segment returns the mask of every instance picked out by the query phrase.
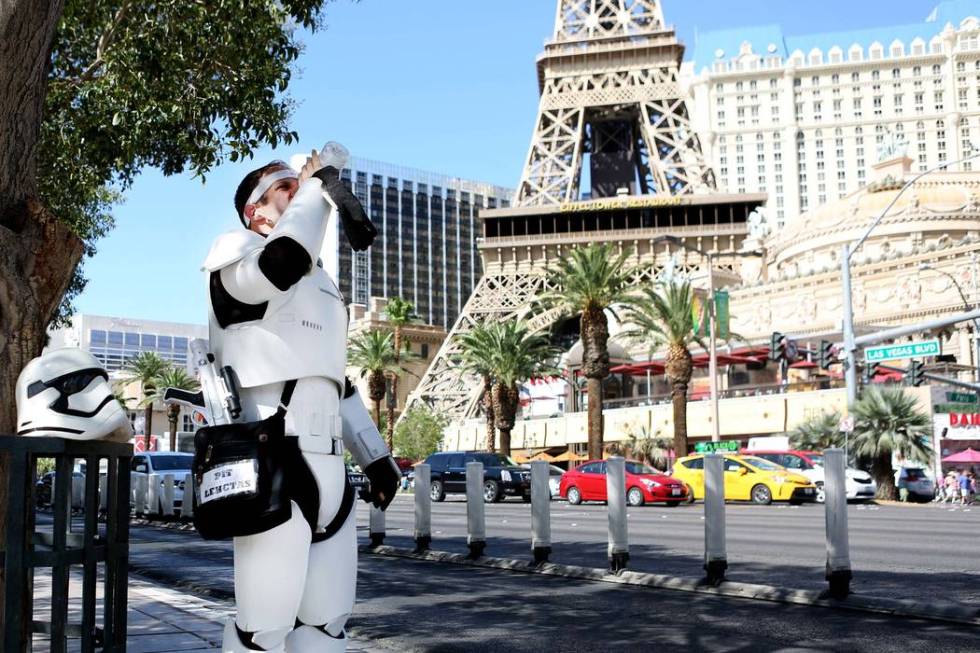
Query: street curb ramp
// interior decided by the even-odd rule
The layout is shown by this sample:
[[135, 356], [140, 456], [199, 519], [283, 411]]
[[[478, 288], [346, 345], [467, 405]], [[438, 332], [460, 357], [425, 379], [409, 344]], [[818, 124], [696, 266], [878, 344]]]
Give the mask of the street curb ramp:
[[421, 552], [388, 546], [361, 545], [358, 550], [362, 553], [473, 567], [478, 567], [563, 577], [591, 581], [688, 592], [718, 596], [866, 612], [980, 626], [980, 608], [947, 602], [922, 602], [894, 599], [870, 597], [853, 594], [842, 600], [826, 598], [822, 592], [739, 582], [725, 581], [717, 586], [712, 586], [700, 580], [626, 570], [616, 574], [604, 569], [552, 563], [537, 564], [527, 561], [483, 556], [473, 559], [463, 554], [430, 550]]

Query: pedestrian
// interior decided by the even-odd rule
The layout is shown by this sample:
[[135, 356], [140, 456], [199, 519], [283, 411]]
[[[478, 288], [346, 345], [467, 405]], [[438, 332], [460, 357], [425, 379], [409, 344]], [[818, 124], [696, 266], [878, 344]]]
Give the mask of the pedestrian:
[[945, 477], [945, 490], [942, 502], [944, 503], [948, 502], [951, 503], [955, 502], [958, 487], [956, 473], [952, 470], [950, 470]]
[[972, 504], [974, 501], [977, 491], [977, 484], [975, 475], [972, 470], [967, 473], [967, 477], [969, 481], [969, 485], [968, 490], [969, 494], [967, 503]]
[[964, 470], [960, 469], [957, 476], [958, 493], [961, 505], [966, 505], [969, 499], [971, 481]]

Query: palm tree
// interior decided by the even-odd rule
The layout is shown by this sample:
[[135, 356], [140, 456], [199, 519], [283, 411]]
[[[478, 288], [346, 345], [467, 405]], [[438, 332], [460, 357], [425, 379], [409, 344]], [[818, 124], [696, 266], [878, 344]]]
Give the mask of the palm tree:
[[844, 446], [844, 439], [840, 427], [841, 415], [840, 411], [833, 410], [812, 415], [803, 422], [797, 425], [789, 434], [790, 443], [794, 449], [821, 451], [827, 448]]
[[631, 252], [624, 251], [617, 254], [612, 244], [606, 243], [573, 249], [568, 256], [561, 257], [548, 269], [545, 286], [547, 290], [540, 296], [539, 303], [543, 309], [558, 309], [562, 315], [581, 316], [581, 336], [583, 347], [582, 373], [587, 378], [589, 443], [588, 450], [590, 458], [601, 458], [603, 441], [602, 400], [602, 381], [609, 375], [608, 322], [605, 311], [632, 300], [634, 292], [632, 284], [633, 267], [626, 263]]
[[[142, 402], [150, 405], [155, 400], [162, 400], [164, 392], [167, 388], [171, 388], [193, 392], [201, 389], [198, 381], [183, 368], [170, 365], [158, 374], [153, 380], [153, 385]], [[167, 415], [170, 428], [170, 451], [176, 451], [176, 441], [177, 425], [180, 414], [180, 404], [170, 403], [167, 406]]]
[[927, 464], [932, 460], [933, 452], [929, 440], [932, 430], [931, 418], [920, 409], [914, 397], [900, 388], [884, 388], [870, 387], [865, 390], [852, 409], [855, 419], [855, 429], [850, 441], [851, 450], [856, 457], [871, 459], [871, 473], [877, 484], [876, 498], [893, 500], [897, 498], [892, 459], [895, 454], [902, 458]]
[[[388, 300], [386, 307], [387, 320], [393, 327], [393, 344], [396, 366], [400, 364], [403, 346], [410, 350], [407, 338], [403, 344], [403, 327], [415, 320], [414, 305], [410, 302], [400, 297], [393, 297]], [[391, 388], [387, 404], [387, 415], [386, 438], [389, 443], [393, 441], [395, 418], [398, 394], [398, 374], [393, 373], [389, 375]]]
[[695, 311], [694, 293], [688, 281], [672, 281], [658, 284], [656, 288], [643, 287], [641, 298], [626, 310], [626, 320], [632, 326], [623, 332], [623, 337], [628, 340], [644, 342], [652, 351], [662, 344], [666, 344], [665, 372], [670, 383], [673, 408], [674, 434], [674, 453], [678, 458], [687, 454], [688, 447], [686, 414], [688, 386], [693, 372], [693, 363], [689, 348], [692, 343], [696, 343], [704, 349], [708, 349], [703, 340], [692, 328], [692, 317]]
[[[351, 338], [349, 345], [348, 360], [351, 365], [360, 369], [359, 376], [367, 377], [369, 397], [374, 404], [374, 418], [380, 430], [381, 426], [381, 402], [386, 396], [386, 375], [398, 369], [393, 344], [393, 333], [385, 331], [369, 330], [360, 333]], [[387, 443], [390, 451], [393, 444], [389, 439]]]
[[495, 379], [492, 393], [495, 421], [500, 433], [501, 453], [508, 456], [511, 452], [511, 432], [515, 424], [519, 397], [519, 384], [534, 377], [559, 373], [554, 363], [560, 353], [543, 334], [532, 334], [524, 321], [509, 321], [493, 324], [491, 328], [493, 337], [492, 346], [493, 375]]
[[494, 381], [493, 368], [494, 330], [486, 324], [477, 324], [473, 329], [460, 336], [459, 345], [461, 350], [457, 359], [465, 372], [480, 376], [483, 382], [483, 391], [482, 400], [484, 412], [486, 419], [486, 449], [490, 452], [496, 451], [496, 428], [494, 416], [493, 387]]
[[[171, 364], [155, 353], [144, 351], [132, 358], [127, 360], [123, 369], [124, 375], [118, 384], [123, 385], [135, 382], [139, 383], [141, 393], [144, 398], [153, 393], [155, 386], [155, 379]], [[151, 434], [153, 402], [144, 400], [139, 404], [144, 407], [145, 435], [149, 436]]]

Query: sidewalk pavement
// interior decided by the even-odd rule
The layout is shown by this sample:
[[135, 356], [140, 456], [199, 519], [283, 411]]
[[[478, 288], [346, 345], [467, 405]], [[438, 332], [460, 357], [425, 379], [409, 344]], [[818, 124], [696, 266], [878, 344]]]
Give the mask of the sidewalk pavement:
[[[130, 573], [128, 588], [127, 653], [185, 653], [209, 651], [221, 651], [221, 640], [224, 624], [235, 614], [233, 601], [201, 598]], [[37, 576], [35, 580], [35, 618], [39, 617], [39, 610], [49, 609], [51, 592], [50, 577]], [[70, 591], [69, 621], [77, 621], [80, 584], [73, 575]], [[346, 650], [351, 653], [381, 653], [382, 649], [372, 647], [366, 641], [350, 638]], [[37, 652], [50, 650], [47, 636], [35, 635], [33, 651]], [[79, 651], [79, 640], [69, 640], [68, 651]]]

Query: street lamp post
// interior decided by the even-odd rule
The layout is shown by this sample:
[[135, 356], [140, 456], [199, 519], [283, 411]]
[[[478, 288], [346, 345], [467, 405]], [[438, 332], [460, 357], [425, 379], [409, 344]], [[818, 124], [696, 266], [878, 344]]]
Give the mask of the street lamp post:
[[[980, 308], [980, 306], [971, 306], [962, 288], [956, 279], [951, 273], [936, 268], [927, 263], [921, 263], [919, 267], [920, 271], [925, 270], [930, 270], [948, 278], [957, 290], [964, 305], [967, 311], [976, 308]], [[980, 384], [980, 319], [973, 319], [974, 331], [974, 379]], [[971, 253], [971, 261], [973, 264], [972, 275], [974, 287], [974, 297], [976, 301], [976, 255]]]
[[850, 265], [851, 256], [859, 249], [877, 225], [881, 222], [903, 194], [920, 179], [934, 172], [980, 156], [980, 149], [971, 148], [972, 152], [967, 156], [951, 162], [944, 162], [917, 175], [903, 185], [895, 196], [853, 245], [846, 243], [842, 245], [841, 262], [841, 272], [843, 315], [843, 323], [842, 327], [845, 351], [845, 377], [848, 408], [852, 408], [857, 399], [856, 350], [854, 326]]

